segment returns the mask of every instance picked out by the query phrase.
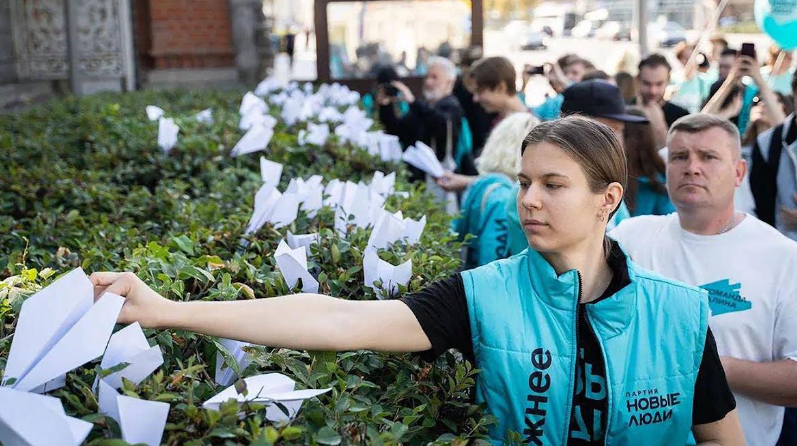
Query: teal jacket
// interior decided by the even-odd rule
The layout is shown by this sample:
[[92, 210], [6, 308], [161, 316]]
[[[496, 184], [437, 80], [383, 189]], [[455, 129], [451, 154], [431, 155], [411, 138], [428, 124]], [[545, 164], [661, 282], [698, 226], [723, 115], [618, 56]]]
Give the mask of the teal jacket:
[[[528, 248], [528, 242], [522, 227], [517, 209], [517, 196], [519, 189], [519, 183], [515, 182], [509, 195], [509, 197], [504, 203], [509, 222], [508, 249], [509, 255], [514, 255], [519, 253]], [[618, 225], [623, 220], [631, 217], [630, 213], [624, 201], [623, 201], [607, 226], [607, 231], [609, 231]]]
[[[650, 181], [647, 177], [639, 177], [636, 198], [636, 207], [633, 213], [633, 217], [644, 215], [666, 215], [676, 211], [675, 207], [671, 202], [667, 193], [660, 193], [653, 188]], [[659, 182], [663, 184], [666, 182], [664, 175], [659, 175]]]
[[516, 199], [511, 196], [513, 181], [501, 174], [489, 174], [480, 177], [466, 189], [462, 200], [460, 217], [453, 222], [454, 229], [459, 235], [461, 240], [467, 233], [476, 236], [468, 242], [465, 269], [474, 268], [498, 259], [509, 257], [508, 242], [509, 232], [507, 212], [505, 202]]
[[[559, 276], [543, 257], [534, 250], [528, 249], [520, 254], [462, 273], [468, 308], [476, 365], [481, 371], [477, 378], [476, 397], [499, 421], [489, 432], [493, 444], [500, 445], [510, 431], [519, 433], [527, 445], [567, 445], [576, 373], [576, 309], [580, 294], [580, 274], [574, 269]], [[626, 259], [631, 283], [615, 294], [587, 307], [587, 316], [601, 346], [605, 364], [608, 401], [606, 444], [660, 446], [685, 444], [690, 435], [695, 382], [701, 362], [708, 322], [708, 303], [705, 291], [655, 275]]]

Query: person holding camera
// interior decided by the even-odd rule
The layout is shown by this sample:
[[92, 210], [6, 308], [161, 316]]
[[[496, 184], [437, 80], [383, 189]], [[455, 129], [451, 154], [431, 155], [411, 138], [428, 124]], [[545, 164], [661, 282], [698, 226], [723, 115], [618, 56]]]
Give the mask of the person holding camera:
[[590, 71], [595, 70], [594, 65], [588, 61], [573, 54], [569, 54], [559, 58], [555, 63], [548, 63], [538, 67], [529, 67], [524, 72], [524, 87], [528, 77], [535, 75], [544, 75], [548, 80], [552, 89], [556, 92], [556, 95], [548, 97], [542, 104], [532, 109], [532, 112], [543, 121], [556, 119], [560, 117], [561, 111], [561, 106], [564, 100], [562, 93], [571, 85], [582, 81], [585, 75]]
[[[757, 96], [761, 99], [772, 122], [782, 122], [785, 118], [776, 96], [762, 75], [753, 44], [743, 44], [742, 51], [738, 52], [732, 49], [726, 49], [722, 54], [719, 64], [720, 79], [711, 88], [710, 98], [701, 112], [719, 115], [727, 118], [737, 125], [740, 133], [744, 134], [750, 121], [750, 114], [753, 104], [753, 99]], [[752, 84], [745, 84], [742, 79], [748, 75], [752, 80]]]
[[[379, 106], [379, 119], [384, 126], [386, 133], [398, 136], [401, 142], [406, 147], [420, 140], [435, 149], [438, 159], [443, 160], [447, 151], [457, 147], [463, 114], [462, 109], [456, 97], [452, 93], [457, 74], [455, 65], [448, 59], [436, 56], [428, 58], [428, 70], [423, 83], [423, 99], [417, 98], [403, 82], [395, 81], [380, 85], [376, 93], [376, 101]], [[471, 157], [463, 157], [457, 168], [458, 173], [475, 174], [476, 170]], [[400, 99], [409, 104], [409, 108], [403, 116], [398, 116], [394, 106]], [[410, 166], [415, 180], [424, 179], [422, 172]]]

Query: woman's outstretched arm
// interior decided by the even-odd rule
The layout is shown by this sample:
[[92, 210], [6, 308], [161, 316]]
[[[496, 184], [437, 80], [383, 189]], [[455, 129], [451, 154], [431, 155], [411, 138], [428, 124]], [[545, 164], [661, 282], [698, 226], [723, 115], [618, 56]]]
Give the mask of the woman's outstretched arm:
[[431, 348], [431, 344], [411, 310], [402, 301], [351, 301], [315, 294], [303, 294], [243, 301], [217, 302], [179, 302], [168, 300], [151, 289], [133, 273], [99, 272], [89, 276], [95, 287], [95, 298], [100, 298], [105, 291], [124, 296], [126, 300], [119, 317], [119, 323], [131, 323], [137, 321], [144, 327], [178, 329], [275, 347], [312, 350], [330, 350], [339, 351], [365, 349], [396, 352], [424, 351]]

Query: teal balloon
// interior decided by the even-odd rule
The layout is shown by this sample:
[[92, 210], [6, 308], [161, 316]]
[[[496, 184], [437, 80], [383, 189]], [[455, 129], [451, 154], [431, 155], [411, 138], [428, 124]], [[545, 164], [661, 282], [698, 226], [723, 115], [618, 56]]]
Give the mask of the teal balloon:
[[754, 12], [756, 21], [760, 29], [770, 36], [780, 47], [786, 50], [790, 50], [797, 49], [797, 0], [756, 0], [754, 7]]

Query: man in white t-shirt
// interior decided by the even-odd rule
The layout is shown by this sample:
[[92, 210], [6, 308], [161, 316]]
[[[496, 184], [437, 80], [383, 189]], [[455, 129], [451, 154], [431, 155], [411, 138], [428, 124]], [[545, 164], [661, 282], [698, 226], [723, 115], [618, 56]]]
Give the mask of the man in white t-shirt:
[[662, 275], [708, 290], [711, 312], [710, 323], [729, 383], [737, 399], [737, 407], [748, 446], [774, 446], [780, 434], [785, 406], [797, 406], [797, 244], [753, 216], [734, 210], [734, 190], [741, 185], [746, 169], [745, 161], [741, 158], [739, 133], [735, 126], [723, 118], [704, 114], [695, 114], [679, 119], [668, 132], [667, 189], [678, 212], [665, 216], [645, 216], [625, 220], [609, 234], [618, 241], [636, 262]]

